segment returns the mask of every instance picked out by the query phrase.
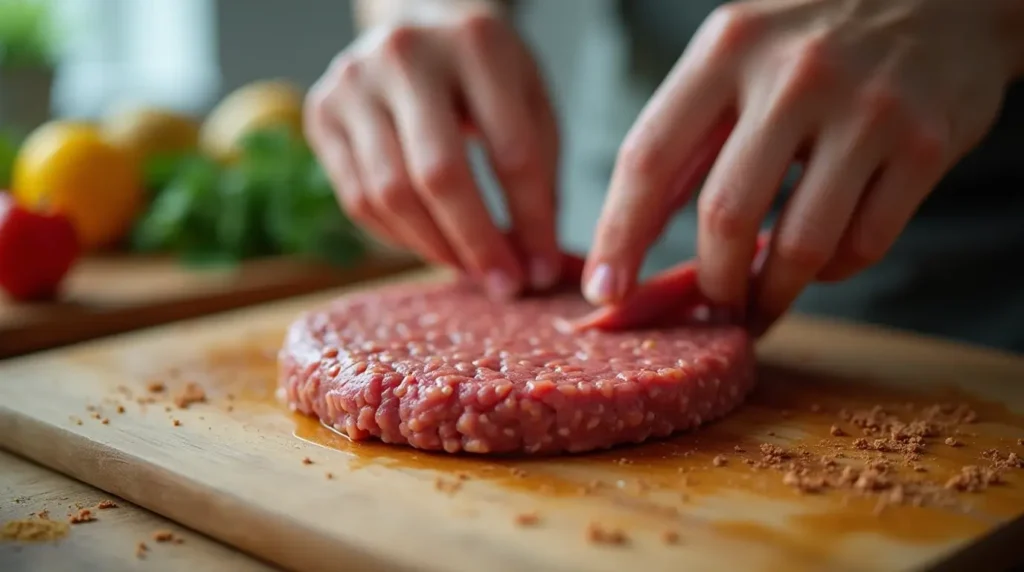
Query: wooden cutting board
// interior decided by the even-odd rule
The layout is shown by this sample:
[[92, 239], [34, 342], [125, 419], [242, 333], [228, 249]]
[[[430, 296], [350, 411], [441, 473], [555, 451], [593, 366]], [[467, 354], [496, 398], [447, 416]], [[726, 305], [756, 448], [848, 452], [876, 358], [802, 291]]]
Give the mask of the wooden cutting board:
[[[947, 493], [954, 505], [942, 507], [887, 503], [893, 494], [862, 494], [851, 488], [803, 494], [784, 483], [785, 471], [752, 468], [744, 460], [761, 461], [760, 444], [773, 444], [802, 460], [839, 452], [838, 462], [858, 467], [884, 456], [897, 476], [942, 484], [966, 465], [987, 466], [984, 450], [1024, 453], [1024, 359], [885, 331], [791, 318], [762, 342], [760, 386], [745, 406], [725, 420], [671, 440], [591, 455], [541, 460], [450, 458], [376, 444], [354, 444], [274, 402], [274, 356], [285, 328], [297, 313], [338, 293], [332, 292], [160, 327], [0, 363], [0, 445], [284, 567], [299, 570], [686, 570], [900, 570], [920, 568], [965, 550], [1024, 511], [1024, 469], [1007, 470], [1003, 483], [977, 493]], [[840, 410], [862, 412], [878, 406], [910, 420], [933, 403], [963, 404], [977, 413], [977, 421], [949, 431], [955, 446], [932, 437], [920, 459], [904, 465], [900, 456], [856, 449], [852, 443], [861, 433]], [[189, 381], [205, 387], [208, 402], [178, 410], [170, 400]], [[593, 525], [625, 535], [623, 544], [595, 544], [586, 532]], [[437, 279], [430, 273], [402, 276], [403, 280]], [[984, 557], [996, 567], [1000, 553], [990, 550]], [[146, 390], [156, 381], [167, 386], [161, 394]], [[831, 437], [833, 423], [851, 435]]]
[[344, 268], [288, 257], [278, 257], [249, 261], [234, 267], [203, 269], [188, 268], [171, 258], [122, 255], [82, 260], [69, 277], [61, 303], [34, 304], [14, 303], [0, 298], [0, 357], [6, 357], [153, 325], [344, 285], [410, 269], [418, 263], [410, 256], [383, 251], [352, 267]]

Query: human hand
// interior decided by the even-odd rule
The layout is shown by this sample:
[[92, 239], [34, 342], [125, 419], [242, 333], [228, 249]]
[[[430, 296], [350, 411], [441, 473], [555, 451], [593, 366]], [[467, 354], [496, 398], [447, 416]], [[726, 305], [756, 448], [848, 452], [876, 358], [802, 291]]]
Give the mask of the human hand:
[[[881, 259], [940, 178], [985, 135], [997, 115], [1005, 87], [1019, 69], [1020, 42], [1006, 25], [1010, 0], [763, 0], [732, 3], [717, 10], [702, 26], [677, 64], [646, 106], [622, 145], [585, 273], [584, 294], [596, 305], [620, 301], [634, 287], [637, 270], [649, 245], [659, 236], [670, 214], [688, 201], [695, 185], [709, 174], [698, 201], [698, 254], [700, 287], [711, 300], [741, 310], [751, 307], [753, 328], [759, 333], [785, 312], [810, 281], [845, 279]], [[754, 282], [749, 273], [759, 230], [791, 162], [806, 156], [804, 173], [773, 230], [767, 256]]]
[[[527, 287], [543, 290], [558, 281], [560, 260], [555, 231], [555, 180], [558, 146], [557, 124], [536, 63], [509, 23], [481, 3], [434, 4], [433, 10], [405, 22], [371, 28], [337, 57], [310, 92], [306, 108], [306, 132], [337, 191], [339, 200], [351, 217], [380, 239], [415, 251], [432, 262], [458, 267], [484, 283], [490, 293], [504, 299]], [[507, 236], [495, 226], [477, 187], [466, 154], [465, 139], [467, 128], [480, 135], [494, 171], [504, 189], [512, 227]]]

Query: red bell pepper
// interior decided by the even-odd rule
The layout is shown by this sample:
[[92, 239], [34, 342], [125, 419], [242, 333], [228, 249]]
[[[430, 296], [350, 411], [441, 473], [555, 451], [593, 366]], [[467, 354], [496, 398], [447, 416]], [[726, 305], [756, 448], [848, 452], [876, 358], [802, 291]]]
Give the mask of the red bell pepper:
[[81, 250], [74, 227], [66, 216], [59, 214], [44, 214], [33, 212], [15, 203], [13, 197], [6, 193], [0, 193], [0, 288], [12, 299], [18, 301], [35, 301], [55, 298], [64, 279], [79, 257]]

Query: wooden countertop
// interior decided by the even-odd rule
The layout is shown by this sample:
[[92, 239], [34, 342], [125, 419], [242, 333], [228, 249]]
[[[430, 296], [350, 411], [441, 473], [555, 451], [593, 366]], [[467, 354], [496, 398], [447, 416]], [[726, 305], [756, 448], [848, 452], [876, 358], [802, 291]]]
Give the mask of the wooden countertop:
[[[993, 449], [1003, 458], [1024, 448], [1024, 358], [880, 329], [789, 318], [758, 347], [763, 371], [757, 390], [737, 413], [697, 431], [663, 441], [591, 455], [550, 459], [479, 459], [438, 456], [372, 443], [354, 444], [274, 402], [276, 352], [285, 328], [298, 313], [342, 293], [333, 291], [161, 327], [0, 363], [0, 446], [116, 494], [231, 545], [296, 570], [335, 570], [342, 562], [353, 569], [440, 570], [622, 569], [867, 570], [920, 568], [977, 547], [986, 535], [1024, 515], [1024, 467], [1005, 472], [1003, 484], [980, 493], [955, 493], [950, 504], [919, 506], [894, 500], [887, 491], [834, 489], [807, 495], [788, 486], [783, 472], [753, 467], [766, 446], [815, 462], [827, 458], [858, 470], [881, 463], [929, 492], [969, 466], [988, 464]], [[122, 508], [99, 512], [99, 522], [78, 525], [59, 547], [31, 547], [34, 552], [77, 550], [65, 561], [104, 570], [134, 568], [134, 546], [164, 524], [156, 517], [138, 521]], [[925, 442], [923, 454], [909, 460], [869, 446], [846, 411], [866, 416], [875, 410], [910, 420], [926, 411], [940, 412], [940, 404], [964, 405], [976, 418], [951, 424]], [[15, 503], [6, 476], [0, 481], [4, 512], [18, 518], [44, 507], [59, 519], [76, 501], [90, 507], [107, 496], [85, 486], [67, 494], [65, 485], [16, 480], [17, 494], [40, 501]], [[153, 553], [198, 546], [199, 550], [168, 568], [234, 569], [238, 554], [212, 543], [208, 553], [199, 534], [184, 532], [185, 545], [155, 545]], [[629, 541], [619, 546], [594, 545], [584, 533], [595, 523], [629, 531]], [[202, 384], [209, 399], [177, 410], [169, 397], [189, 382]], [[130, 524], [104, 547], [103, 523], [123, 518]], [[414, 273], [355, 288], [439, 278], [434, 273]], [[520, 526], [521, 515], [540, 515], [536, 526]], [[995, 567], [1001, 548], [980, 555]], [[678, 542], [664, 542], [667, 532], [678, 533]], [[836, 422], [846, 430], [839, 435], [829, 430]]]
[[[72, 526], [68, 538], [53, 544], [0, 542], [0, 561], [7, 572], [51, 570], [75, 570], [79, 572], [116, 572], [134, 569], [207, 571], [270, 572], [276, 568], [179, 525], [124, 500], [0, 450], [0, 524], [15, 519], [22, 519], [45, 510], [53, 520], [63, 520], [76, 504], [86, 507], [94, 507], [103, 500], [113, 500], [118, 508], [96, 511], [97, 521]], [[182, 544], [160, 544], [152, 540], [153, 533], [165, 530], [184, 540]], [[142, 560], [136, 556], [138, 542], [145, 542], [149, 549]]]

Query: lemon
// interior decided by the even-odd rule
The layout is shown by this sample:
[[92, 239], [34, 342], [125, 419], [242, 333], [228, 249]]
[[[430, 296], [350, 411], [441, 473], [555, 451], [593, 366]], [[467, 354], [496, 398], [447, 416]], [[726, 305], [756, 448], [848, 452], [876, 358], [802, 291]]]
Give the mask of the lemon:
[[139, 167], [130, 153], [105, 140], [96, 126], [84, 122], [66, 121], [53, 121], [39, 127], [29, 135], [20, 148], [13, 167], [11, 192], [18, 203], [38, 212], [58, 212], [67, 216], [74, 226], [84, 250], [96, 250], [113, 244], [124, 236], [143, 204], [143, 190]]
[[272, 126], [285, 126], [298, 136], [302, 136], [304, 92], [296, 86], [284, 80], [273, 79], [254, 82], [240, 88], [226, 96], [207, 116], [200, 133], [200, 146], [204, 153], [219, 160], [228, 161], [237, 156], [239, 142], [248, 134], [256, 130]]
[[186, 115], [163, 109], [140, 106], [116, 108], [105, 116], [100, 127], [103, 136], [106, 140], [130, 152], [142, 163], [156, 155], [174, 154], [195, 150], [198, 146], [199, 125], [197, 121]]

